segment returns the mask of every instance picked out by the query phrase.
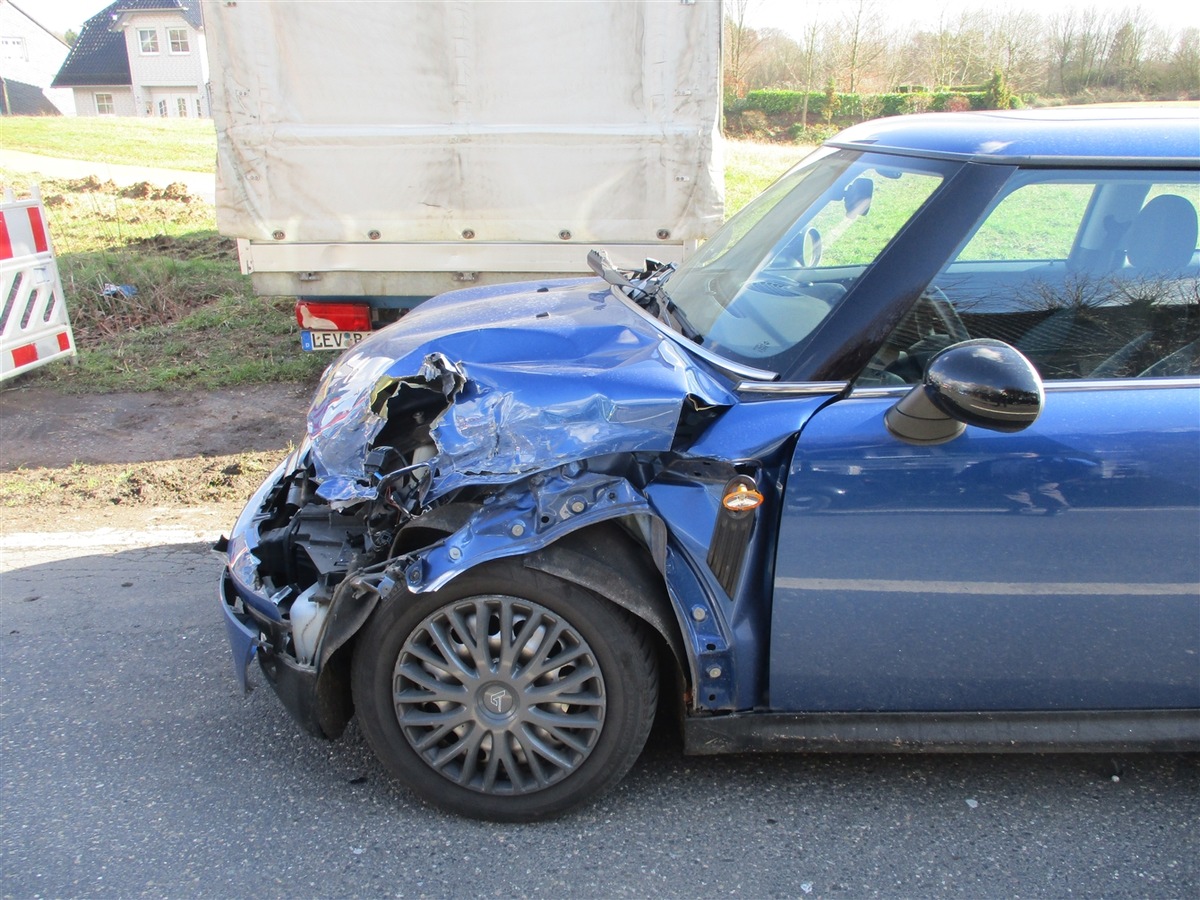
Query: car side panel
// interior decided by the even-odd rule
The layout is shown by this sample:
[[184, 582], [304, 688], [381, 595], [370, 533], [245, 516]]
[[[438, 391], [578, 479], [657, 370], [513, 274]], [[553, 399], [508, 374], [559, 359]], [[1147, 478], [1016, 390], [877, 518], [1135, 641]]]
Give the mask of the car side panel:
[[910, 711], [1200, 708], [1200, 388], [1144, 380], [1113, 383], [1111, 387], [1052, 385], [1040, 421], [1023, 433], [1002, 435], [971, 428], [957, 440], [933, 448], [906, 445], [885, 432], [882, 414], [900, 395], [842, 400], [819, 412], [804, 429], [789, 473], [777, 557], [771, 639], [770, 708], [791, 711]]

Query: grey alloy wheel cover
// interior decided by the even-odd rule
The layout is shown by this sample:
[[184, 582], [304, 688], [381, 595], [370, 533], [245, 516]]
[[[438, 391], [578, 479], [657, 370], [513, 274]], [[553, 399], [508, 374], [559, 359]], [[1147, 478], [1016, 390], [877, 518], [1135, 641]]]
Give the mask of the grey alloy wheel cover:
[[582, 765], [594, 749], [602, 731], [607, 701], [603, 676], [593, 650], [577, 629], [560, 615], [535, 602], [504, 595], [475, 596], [451, 603], [434, 612], [413, 630], [399, 652], [392, 678], [393, 703], [402, 733], [416, 754], [438, 774], [461, 786], [490, 795], [517, 795], [535, 793], [563, 780]]

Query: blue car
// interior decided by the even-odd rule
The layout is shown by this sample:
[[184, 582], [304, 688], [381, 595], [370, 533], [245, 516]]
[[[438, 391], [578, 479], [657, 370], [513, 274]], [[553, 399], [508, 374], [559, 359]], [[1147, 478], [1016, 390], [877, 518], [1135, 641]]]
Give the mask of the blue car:
[[610, 789], [640, 755], [656, 715], [681, 722], [685, 752], [802, 751], [1194, 750], [1200, 748], [1200, 268], [1200, 118], [1195, 110], [1074, 110], [919, 115], [866, 123], [843, 132], [789, 171], [679, 267], [650, 262], [626, 270], [593, 251], [595, 278], [470, 289], [439, 296], [343, 355], [326, 373], [310, 409], [306, 438], [255, 493], [227, 541], [220, 598], [241, 686], [254, 659], [289, 711], [314, 735], [337, 738], [352, 717], [386, 768], [424, 800], [463, 815], [518, 822], [557, 815]]

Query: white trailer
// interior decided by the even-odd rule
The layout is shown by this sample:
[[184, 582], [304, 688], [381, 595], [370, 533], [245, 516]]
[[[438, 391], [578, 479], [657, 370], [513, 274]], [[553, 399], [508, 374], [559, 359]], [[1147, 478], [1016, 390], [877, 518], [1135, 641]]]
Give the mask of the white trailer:
[[[207, 48], [211, 65], [211, 106], [218, 134], [217, 211], [219, 231], [237, 239], [242, 266], [260, 294], [369, 304], [372, 328], [431, 295], [470, 285], [569, 277], [587, 273], [587, 250], [603, 247], [616, 262], [640, 265], [644, 257], [677, 262], [723, 220], [723, 168], [719, 150], [721, 0], [606, 0], [391, 2], [202, 0]], [[351, 330], [330, 311], [340, 308], [323, 302], [297, 314], [314, 331]]]

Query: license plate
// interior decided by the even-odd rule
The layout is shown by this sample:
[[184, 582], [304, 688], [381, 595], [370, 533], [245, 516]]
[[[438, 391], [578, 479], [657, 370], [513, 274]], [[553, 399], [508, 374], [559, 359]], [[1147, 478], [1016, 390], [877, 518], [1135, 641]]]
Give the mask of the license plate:
[[365, 338], [370, 332], [330, 331], [300, 331], [301, 342], [303, 351], [328, 350], [344, 350], [354, 346]]

